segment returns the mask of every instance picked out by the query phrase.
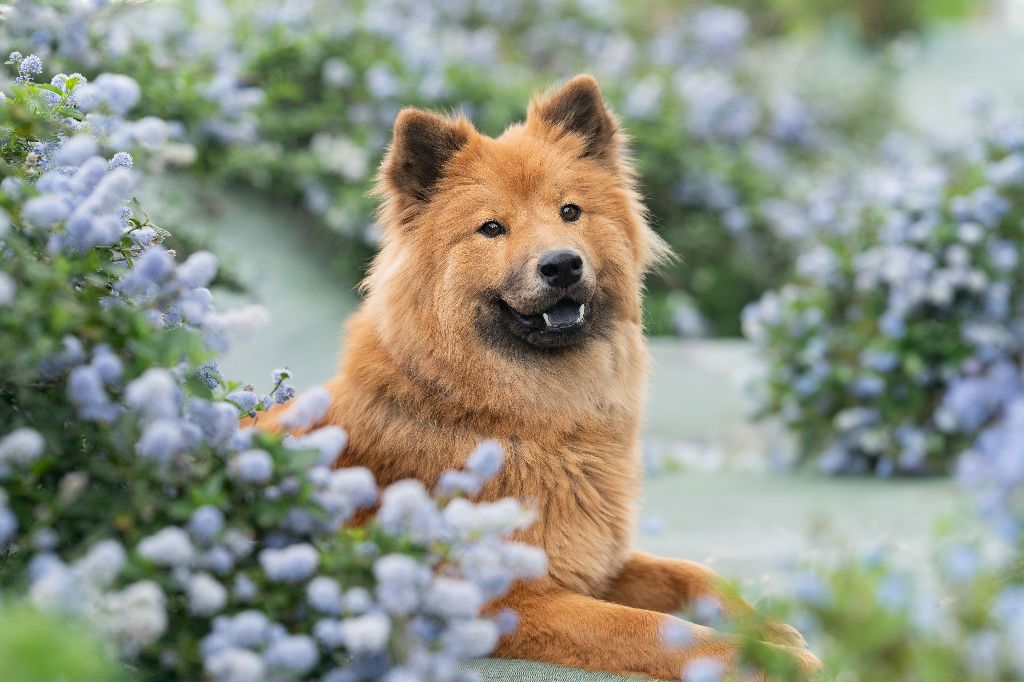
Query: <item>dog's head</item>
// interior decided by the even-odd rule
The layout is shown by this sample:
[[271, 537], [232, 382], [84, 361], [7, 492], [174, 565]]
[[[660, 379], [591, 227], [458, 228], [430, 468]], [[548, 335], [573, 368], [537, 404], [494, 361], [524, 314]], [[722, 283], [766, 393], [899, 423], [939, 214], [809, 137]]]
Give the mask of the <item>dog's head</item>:
[[606, 107], [595, 79], [580, 75], [554, 91], [531, 102], [526, 123], [513, 125], [495, 140], [477, 132], [467, 120], [414, 109], [403, 110], [396, 121], [393, 140], [380, 171], [376, 193], [383, 199], [380, 220], [384, 229], [383, 244], [364, 286], [372, 298], [381, 295], [387, 299], [380, 325], [419, 325], [418, 334], [434, 332], [433, 341], [444, 348], [470, 345], [517, 358], [581, 352], [593, 338], [611, 336], [617, 322], [640, 324], [642, 276], [668, 249], [648, 226], [635, 189], [635, 176], [619, 123]]

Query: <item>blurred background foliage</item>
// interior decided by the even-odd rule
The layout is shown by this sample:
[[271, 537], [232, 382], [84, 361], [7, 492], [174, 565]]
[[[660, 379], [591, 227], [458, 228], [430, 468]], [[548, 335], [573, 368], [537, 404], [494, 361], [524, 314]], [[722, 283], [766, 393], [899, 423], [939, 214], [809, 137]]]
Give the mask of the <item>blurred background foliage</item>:
[[936, 23], [967, 18], [978, 11], [978, 3], [970, 0], [823, 0], [812, 2], [801, 0], [728, 0], [724, 3], [744, 10], [753, 18], [755, 30], [759, 35], [772, 36], [800, 31], [818, 32], [825, 26], [840, 26], [855, 33], [865, 45], [874, 46], [912, 34], [923, 34]]
[[66, 614], [58, 614], [41, 611], [26, 603], [18, 602], [0, 605], [0, 659], [4, 664], [4, 679], [14, 682], [57, 682], [65, 680], [100, 681], [116, 682], [127, 678], [125, 671], [116, 661], [112, 647], [101, 639], [88, 624], [69, 619]]
[[[483, 132], [497, 136], [509, 122], [523, 118], [528, 97], [577, 72], [594, 71], [632, 136], [654, 224], [681, 257], [651, 282], [647, 319], [651, 333], [737, 336], [741, 308], [789, 274], [800, 231], [789, 212], [792, 187], [876, 142], [894, 115], [889, 84], [894, 61], [886, 48], [864, 48], [859, 71], [838, 83], [812, 60], [823, 32], [836, 25], [852, 45], [859, 30], [844, 3], [735, 3], [746, 12], [699, 3], [538, 1], [519, 3], [317, 2], [267, 3], [231, 0], [227, 2], [112, 4], [82, 19], [86, 35], [35, 29], [33, 49], [131, 75], [145, 84], [143, 109], [182, 123], [199, 152], [198, 167], [305, 209], [310, 230], [328, 235], [337, 270], [353, 284], [363, 273], [377, 236], [367, 192], [397, 109], [405, 105], [466, 112]], [[781, 71], [778, 41], [795, 33], [806, 34], [799, 65]], [[951, 12], [925, 9], [913, 13], [915, 27]], [[20, 20], [41, 23], [46, 13], [24, 11]], [[856, 13], [870, 15], [872, 6], [904, 5], [863, 2]], [[873, 30], [864, 40], [878, 41], [884, 35]]]

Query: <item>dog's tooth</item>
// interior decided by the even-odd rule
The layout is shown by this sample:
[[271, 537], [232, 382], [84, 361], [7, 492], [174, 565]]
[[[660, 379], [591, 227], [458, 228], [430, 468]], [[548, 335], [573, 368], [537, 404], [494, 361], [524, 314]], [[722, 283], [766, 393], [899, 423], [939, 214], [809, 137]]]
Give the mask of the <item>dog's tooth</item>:
[[543, 313], [542, 316], [546, 326], [550, 328], [551, 324], [549, 317], [547, 313]]
[[585, 304], [581, 304], [579, 308], [579, 312], [577, 320], [578, 323], [584, 319], [585, 311]]

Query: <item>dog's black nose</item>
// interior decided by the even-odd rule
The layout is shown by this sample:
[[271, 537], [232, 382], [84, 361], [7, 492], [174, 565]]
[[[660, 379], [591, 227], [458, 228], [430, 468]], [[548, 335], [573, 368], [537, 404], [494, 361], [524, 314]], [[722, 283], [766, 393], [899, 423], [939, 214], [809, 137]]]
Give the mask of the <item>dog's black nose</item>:
[[581, 280], [583, 269], [583, 260], [575, 251], [563, 249], [542, 254], [538, 264], [538, 269], [541, 277], [548, 285], [558, 288], [566, 288]]

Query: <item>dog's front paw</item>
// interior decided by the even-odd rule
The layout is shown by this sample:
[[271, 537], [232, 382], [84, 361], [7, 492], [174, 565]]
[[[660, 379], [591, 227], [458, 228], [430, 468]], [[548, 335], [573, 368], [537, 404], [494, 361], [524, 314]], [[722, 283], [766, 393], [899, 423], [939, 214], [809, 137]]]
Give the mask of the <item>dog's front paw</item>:
[[801, 649], [805, 649], [807, 645], [806, 641], [799, 631], [795, 628], [785, 623], [777, 621], [769, 621], [762, 626], [761, 639], [766, 642]]
[[775, 651], [783, 654], [790, 659], [791, 664], [787, 666], [788, 671], [783, 678], [779, 668], [775, 668], [770, 675], [762, 671], [748, 671], [749, 677], [742, 678], [744, 682], [809, 682], [817, 679], [823, 668], [821, 661], [812, 653], [806, 649], [794, 647], [777, 645], [770, 645]]
[[814, 654], [807, 650], [802, 648], [787, 647], [787, 651], [796, 661], [801, 676], [800, 680], [810, 680], [815, 678], [823, 669], [823, 664]]

